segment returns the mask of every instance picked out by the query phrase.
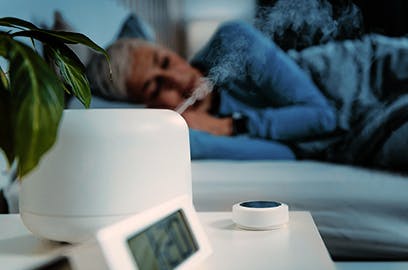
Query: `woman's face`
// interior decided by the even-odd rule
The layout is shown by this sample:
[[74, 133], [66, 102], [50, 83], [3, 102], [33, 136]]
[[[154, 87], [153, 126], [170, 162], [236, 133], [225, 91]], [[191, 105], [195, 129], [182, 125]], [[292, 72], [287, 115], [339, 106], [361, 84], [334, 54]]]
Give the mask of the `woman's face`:
[[142, 102], [149, 107], [160, 108], [174, 109], [188, 97], [190, 96], [194, 88], [198, 86], [202, 75], [198, 70], [189, 65], [189, 63], [170, 50], [162, 47], [149, 45], [141, 45], [132, 53], [133, 61], [133, 65], [127, 83], [128, 96], [135, 101]]

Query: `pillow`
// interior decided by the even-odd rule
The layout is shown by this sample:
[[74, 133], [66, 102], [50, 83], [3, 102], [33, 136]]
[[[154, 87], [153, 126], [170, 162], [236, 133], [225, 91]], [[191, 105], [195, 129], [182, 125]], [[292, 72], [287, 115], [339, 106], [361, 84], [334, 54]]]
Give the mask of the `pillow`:
[[127, 18], [123, 24], [117, 36], [117, 39], [122, 38], [140, 38], [151, 42], [155, 42], [156, 41], [155, 34], [151, 26], [135, 14], [130, 14]]

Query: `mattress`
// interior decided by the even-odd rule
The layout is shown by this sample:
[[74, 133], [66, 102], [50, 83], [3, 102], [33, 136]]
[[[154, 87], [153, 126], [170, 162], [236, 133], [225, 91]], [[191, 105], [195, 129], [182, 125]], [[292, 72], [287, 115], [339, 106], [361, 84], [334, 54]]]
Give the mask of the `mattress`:
[[195, 207], [199, 211], [230, 211], [233, 204], [240, 201], [249, 200], [275, 200], [287, 203], [291, 210], [305, 210], [310, 211], [321, 235], [334, 260], [408, 260], [408, 177], [401, 175], [321, 162], [305, 161], [210, 161], [192, 161], [193, 195]]

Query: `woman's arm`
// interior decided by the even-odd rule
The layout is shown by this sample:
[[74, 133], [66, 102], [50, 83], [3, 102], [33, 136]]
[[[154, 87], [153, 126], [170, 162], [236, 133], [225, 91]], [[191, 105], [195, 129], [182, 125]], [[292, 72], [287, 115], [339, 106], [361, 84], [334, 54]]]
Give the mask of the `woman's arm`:
[[313, 106], [309, 105], [297, 104], [279, 108], [271, 108], [256, 110], [251, 110], [247, 109], [241, 110], [241, 113], [247, 117], [247, 131], [250, 136], [282, 141], [289, 141], [307, 139], [327, 133], [332, 132], [335, 128], [336, 119], [332, 109], [328, 107]]
[[190, 139], [191, 159], [220, 159], [249, 160], [247, 159], [256, 160], [295, 160], [296, 158], [295, 154], [288, 146], [278, 142], [274, 142], [260, 139], [250, 138], [243, 136], [230, 137], [222, 136], [217, 136], [201, 131], [190, 129], [189, 132]]
[[189, 128], [204, 131], [211, 134], [221, 136], [231, 136], [233, 131], [232, 122], [232, 118], [230, 117], [221, 118], [215, 117], [205, 112], [194, 110], [189, 110], [181, 114], [186, 121], [189, 127]]

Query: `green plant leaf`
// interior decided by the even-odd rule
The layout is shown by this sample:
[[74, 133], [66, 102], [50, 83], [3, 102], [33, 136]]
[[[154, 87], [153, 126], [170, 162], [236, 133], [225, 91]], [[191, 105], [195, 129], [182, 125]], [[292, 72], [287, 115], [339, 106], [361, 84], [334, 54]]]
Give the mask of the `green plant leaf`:
[[[37, 27], [31, 23], [17, 18], [7, 17], [0, 19], [0, 26], [19, 29], [16, 31], [10, 30], [6, 32], [0, 30], [0, 53], [9, 63], [9, 72], [6, 77], [4, 73], [0, 68], [0, 119], [1, 123], [0, 136], [0, 147], [6, 152], [9, 162], [18, 160], [18, 174], [21, 178], [36, 167], [41, 158], [52, 146], [55, 142], [62, 113], [64, 92], [68, 90], [77, 96], [85, 106], [89, 106], [90, 98], [89, 84], [84, 74], [85, 68], [77, 57], [66, 44], [81, 44], [89, 47], [103, 54], [109, 62], [108, 53], [87, 37], [79, 33], [44, 30]], [[59, 77], [32, 48], [12, 38], [19, 36], [39, 40], [45, 47], [49, 46], [53, 61], [58, 67], [62, 77]]]
[[33, 24], [29, 22], [18, 18], [12, 17], [2, 17], [4, 18], [0, 18], [0, 24], [1, 26], [14, 27], [18, 28], [22, 27], [30, 29], [38, 29], [38, 27]]
[[85, 68], [77, 56], [66, 45], [62, 44], [53, 49], [47, 46], [46, 51], [50, 54], [49, 57], [54, 60], [64, 81], [69, 87], [69, 92], [78, 98], [83, 105], [87, 108], [89, 108], [91, 99], [91, 92], [88, 80], [85, 74]]
[[79, 33], [62, 31], [47, 30], [39, 29], [34, 29], [30, 30], [20, 31], [12, 34], [15, 36], [20, 36], [31, 37], [39, 40], [52, 46], [57, 42], [69, 44], [81, 44], [89, 47], [103, 54], [108, 60], [109, 57], [106, 51], [95, 43], [90, 39], [84, 35]]
[[28, 46], [10, 38], [5, 38], [1, 40], [7, 45], [7, 54], [5, 57], [10, 61], [9, 72], [12, 106], [12, 110], [15, 117], [14, 135], [14, 149], [15, 155], [18, 161], [18, 173], [20, 177], [24, 176], [36, 166], [43, 155], [55, 143], [59, 123], [63, 110], [63, 87], [60, 81], [54, 73], [40, 56]]
[[[9, 91], [9, 86], [8, 88], [9, 84], [8, 79], [4, 71], [3, 71], [1, 67], [0, 68], [0, 84], [3, 84], [0, 87], [1, 90], [5, 90]], [[1, 49], [0, 51], [0, 55], [2, 55], [1, 53]]]
[[[4, 152], [7, 158], [10, 167], [14, 159], [13, 136], [13, 131], [11, 105], [11, 92], [7, 89], [7, 85], [2, 79], [0, 82], [0, 142], [0, 147]], [[0, 74], [4, 74], [0, 67]], [[7, 79], [4, 75], [4, 79], [7, 80]]]
[[37, 29], [35, 30], [20, 31], [12, 34], [12, 36], [22, 36], [36, 39], [40, 41], [45, 44], [49, 45], [49, 47], [56, 47], [63, 48], [64, 43], [69, 44], [81, 44], [89, 47], [103, 54], [108, 62], [109, 65], [109, 56], [105, 50], [100, 47], [87, 37], [82, 34], [71, 32], [57, 31]]
[[15, 27], [21, 29], [21, 27], [29, 29], [30, 30], [20, 31], [13, 34], [15, 36], [24, 36], [36, 38], [42, 41], [46, 42], [44, 36], [53, 37], [63, 43], [72, 44], [82, 44], [91, 48], [105, 55], [108, 60], [109, 57], [105, 50], [99, 46], [86, 36], [82, 34], [74, 32], [62, 31], [49, 30], [41, 29], [29, 22], [18, 18], [12, 17], [4, 17], [0, 19], [0, 26]]
[[[0, 56], [4, 56], [6, 53], [6, 48], [4, 46], [0, 46]], [[3, 32], [0, 31], [0, 39], [4, 38], [2, 37], [7, 37], [8, 35]]]

